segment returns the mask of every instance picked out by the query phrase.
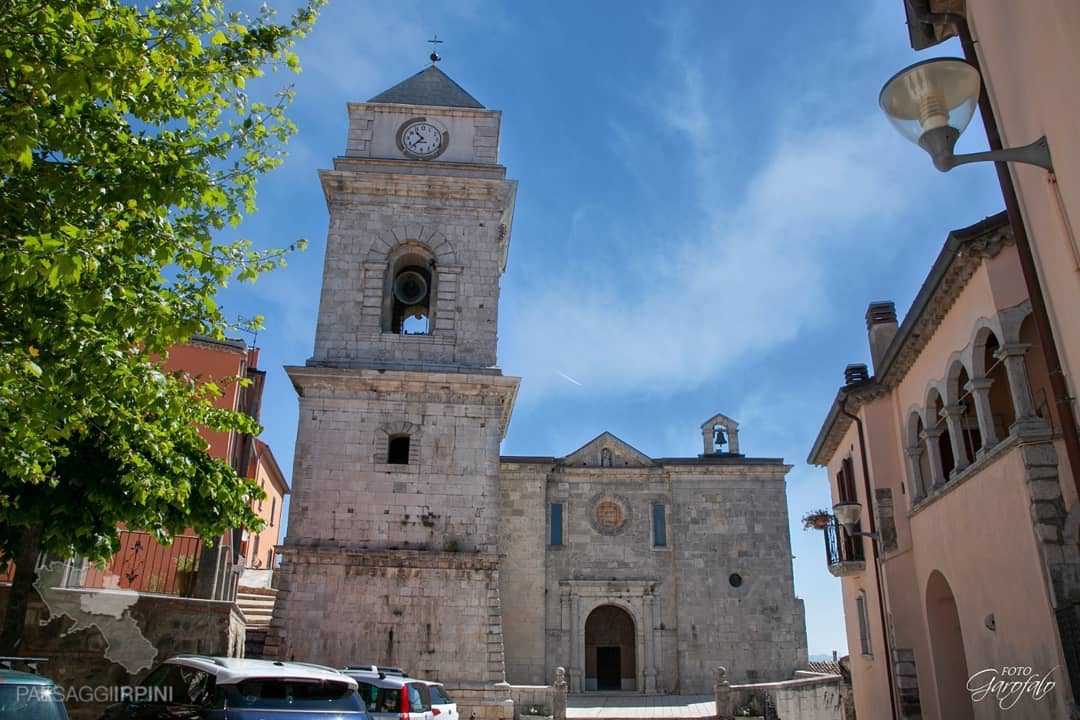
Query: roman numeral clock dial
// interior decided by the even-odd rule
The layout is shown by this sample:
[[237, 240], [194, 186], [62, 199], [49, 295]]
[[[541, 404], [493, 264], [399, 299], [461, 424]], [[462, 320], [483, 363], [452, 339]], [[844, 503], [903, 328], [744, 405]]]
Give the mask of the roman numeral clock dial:
[[405, 155], [418, 159], [431, 159], [441, 154], [448, 143], [448, 133], [421, 117], [405, 123], [400, 129], [398, 139], [399, 147]]

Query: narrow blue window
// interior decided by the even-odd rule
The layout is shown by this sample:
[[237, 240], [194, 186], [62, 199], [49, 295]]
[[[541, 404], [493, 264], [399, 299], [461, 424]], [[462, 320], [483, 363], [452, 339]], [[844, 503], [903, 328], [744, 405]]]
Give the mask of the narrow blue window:
[[666, 547], [666, 525], [665, 506], [661, 504], [654, 504], [652, 507], [653, 521], [653, 545], [656, 547]]
[[550, 507], [550, 545], [563, 545], [563, 507], [561, 503], [552, 503]]

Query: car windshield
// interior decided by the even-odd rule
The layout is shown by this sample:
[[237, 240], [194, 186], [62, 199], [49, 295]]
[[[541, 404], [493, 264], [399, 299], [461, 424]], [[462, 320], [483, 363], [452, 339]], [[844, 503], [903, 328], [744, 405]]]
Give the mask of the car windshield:
[[0, 685], [0, 720], [69, 720], [61, 697], [54, 686], [49, 685], [13, 684]]
[[452, 704], [453, 702], [440, 686], [436, 686], [429, 686], [429, 690], [432, 704], [438, 704], [443, 705], [448, 704]]
[[364, 707], [358, 695], [346, 682], [330, 681], [321, 682], [301, 679], [257, 678], [246, 680], [234, 685], [220, 685], [224, 692], [226, 707], [241, 708], [306, 710], [346, 710], [363, 711]]

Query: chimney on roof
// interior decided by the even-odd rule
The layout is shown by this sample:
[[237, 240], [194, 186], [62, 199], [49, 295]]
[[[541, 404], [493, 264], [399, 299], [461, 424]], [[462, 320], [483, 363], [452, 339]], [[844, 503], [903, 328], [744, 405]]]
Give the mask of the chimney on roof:
[[832, 662], [836, 663], [838, 660], [838, 653], [835, 649], [832, 652]]
[[892, 301], [879, 301], [870, 303], [866, 312], [866, 320], [868, 336], [874, 373], [878, 374], [886, 351], [896, 335], [898, 328], [895, 306]]
[[850, 364], [844, 369], [845, 385], [849, 385], [862, 382], [869, 380], [869, 374], [866, 364]]

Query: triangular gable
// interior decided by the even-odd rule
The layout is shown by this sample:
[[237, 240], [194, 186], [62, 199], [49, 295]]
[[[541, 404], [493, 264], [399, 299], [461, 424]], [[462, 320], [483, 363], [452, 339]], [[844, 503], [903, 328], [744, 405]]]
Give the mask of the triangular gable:
[[647, 456], [609, 432], [604, 432], [582, 447], [558, 461], [560, 465], [571, 467], [599, 467], [608, 466], [606, 460], [610, 456], [610, 467], [649, 467], [655, 464], [652, 459]]
[[406, 80], [371, 98], [368, 102], [483, 109], [482, 105], [460, 86], [436, 66], [431, 65]]

